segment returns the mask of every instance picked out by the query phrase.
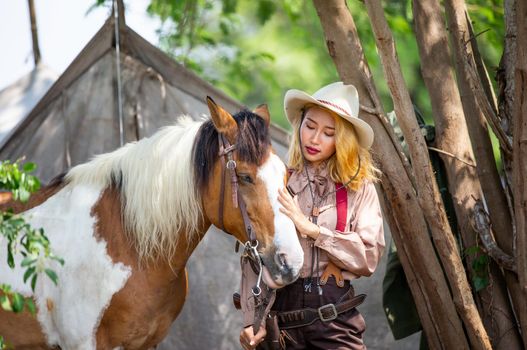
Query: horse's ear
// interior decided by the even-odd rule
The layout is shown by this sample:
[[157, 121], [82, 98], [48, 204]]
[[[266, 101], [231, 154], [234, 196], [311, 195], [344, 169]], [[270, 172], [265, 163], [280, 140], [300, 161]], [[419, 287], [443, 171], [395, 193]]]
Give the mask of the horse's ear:
[[253, 113], [259, 116], [265, 121], [267, 126], [269, 126], [270, 122], [270, 112], [269, 112], [267, 104], [262, 104], [258, 106], [253, 110]]
[[225, 135], [230, 143], [235, 143], [236, 137], [238, 132], [238, 128], [236, 122], [230, 113], [225, 110], [220, 106], [209, 96], [207, 96], [207, 103], [210, 113], [212, 121], [217, 131]]

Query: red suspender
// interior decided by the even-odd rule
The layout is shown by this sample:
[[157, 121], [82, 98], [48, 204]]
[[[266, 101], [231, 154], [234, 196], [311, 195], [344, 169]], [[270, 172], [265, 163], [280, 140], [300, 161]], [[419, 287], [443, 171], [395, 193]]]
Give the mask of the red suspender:
[[343, 185], [337, 182], [335, 185], [337, 189], [336, 196], [337, 218], [336, 230], [341, 231], [345, 231], [346, 227], [347, 217], [347, 197], [348, 199], [346, 187], [340, 187]]
[[[345, 231], [346, 227], [347, 219], [347, 204], [348, 206], [347, 199], [348, 199], [346, 187], [342, 187], [342, 183], [335, 183], [336, 190], [336, 197], [337, 219], [336, 230], [341, 231]], [[293, 173], [293, 169], [287, 169], [288, 177]]]

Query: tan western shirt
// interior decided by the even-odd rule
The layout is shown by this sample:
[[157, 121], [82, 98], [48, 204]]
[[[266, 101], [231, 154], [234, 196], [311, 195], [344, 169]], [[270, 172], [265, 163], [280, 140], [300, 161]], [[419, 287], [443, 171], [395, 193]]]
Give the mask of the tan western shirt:
[[[313, 199], [319, 209], [317, 223], [320, 227], [320, 235], [316, 240], [298, 235], [304, 252], [304, 262], [300, 274], [300, 278], [321, 276], [329, 261], [342, 269], [343, 278], [350, 281], [361, 276], [369, 276], [374, 272], [381, 257], [385, 246], [382, 216], [378, 197], [373, 182], [365, 181], [357, 191], [347, 191], [347, 219], [344, 231], [336, 231], [337, 216], [335, 184], [328, 176], [325, 164], [317, 169], [308, 168], [311, 190], [305, 170], [291, 173], [288, 183], [288, 188], [294, 195], [295, 200], [304, 214], [309, 217], [312, 213]], [[241, 292], [242, 308], [245, 326], [252, 324], [254, 307], [251, 301], [250, 283], [254, 284], [255, 278], [253, 271], [245, 264], [241, 273], [246, 277], [242, 281]], [[318, 248], [318, 263], [312, 264], [313, 258], [313, 245]]]

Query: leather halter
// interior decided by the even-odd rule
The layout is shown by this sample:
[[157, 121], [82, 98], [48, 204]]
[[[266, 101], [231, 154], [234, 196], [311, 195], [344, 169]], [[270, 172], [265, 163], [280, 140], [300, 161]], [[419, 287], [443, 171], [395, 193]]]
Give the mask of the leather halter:
[[[219, 153], [222, 169], [220, 195], [219, 211], [218, 215], [219, 219], [220, 229], [227, 232], [224, 227], [224, 204], [226, 171], [230, 170], [231, 186], [231, 195], [233, 204], [236, 209], [239, 206], [243, 220], [246, 233], [250, 246], [255, 248], [258, 244], [255, 233], [248, 215], [245, 203], [238, 190], [238, 182], [236, 168], [236, 162], [233, 158], [233, 153], [236, 148], [236, 144], [231, 145], [223, 133], [218, 133], [219, 147]], [[226, 157], [228, 161], [224, 161]]]

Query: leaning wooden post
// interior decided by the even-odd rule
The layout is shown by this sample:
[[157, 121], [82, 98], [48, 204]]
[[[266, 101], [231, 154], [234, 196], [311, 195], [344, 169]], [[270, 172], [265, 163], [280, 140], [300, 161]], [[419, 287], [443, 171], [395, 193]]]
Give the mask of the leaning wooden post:
[[492, 349], [489, 338], [478, 313], [457, 246], [444, 208], [434, 176], [427, 150], [427, 146], [416, 119], [412, 102], [404, 81], [397, 56], [394, 41], [386, 20], [380, 0], [367, 0], [365, 2], [371, 22], [385, 77], [394, 103], [394, 107], [399, 124], [407, 142], [418, 187], [418, 199], [431, 230], [438, 253], [449, 281], [457, 309], [467, 329], [472, 348], [477, 349]]
[[403, 268], [407, 271], [412, 268], [418, 283], [409, 285], [416, 299], [418, 312], [426, 318], [432, 318], [434, 322], [423, 322], [423, 325], [430, 344], [439, 344], [441, 349], [469, 349], [468, 343], [450, 295], [449, 289], [427, 232], [427, 226], [418, 203], [412, 182], [403, 167], [401, 159], [387, 131], [386, 123], [382, 122], [384, 116], [359, 39], [353, 19], [344, 0], [313, 0], [324, 31], [329, 52], [341, 78], [345, 82], [354, 84], [359, 92], [363, 112], [360, 116], [371, 125], [376, 135], [372, 150], [384, 175], [382, 185], [386, 197], [391, 206], [388, 210], [392, 211], [398, 227], [392, 234], [401, 234], [398, 238], [399, 249], [405, 249], [409, 262], [403, 262]]

